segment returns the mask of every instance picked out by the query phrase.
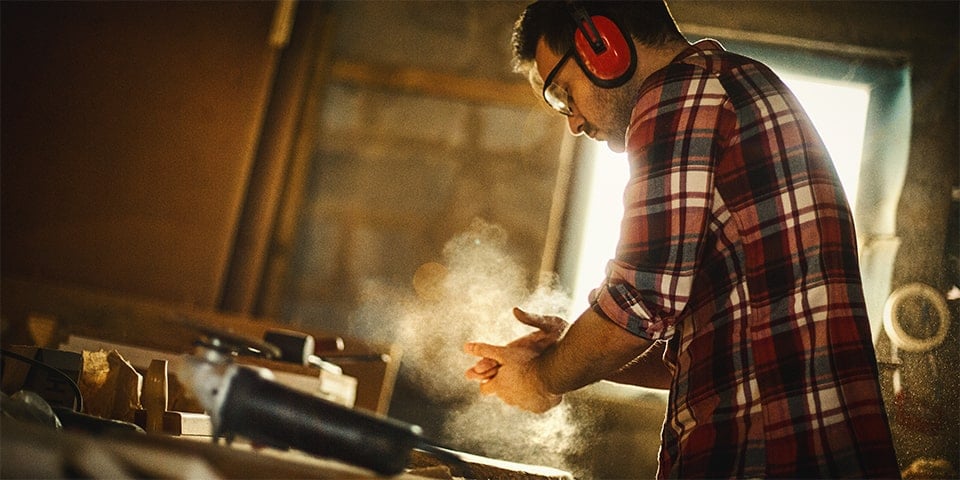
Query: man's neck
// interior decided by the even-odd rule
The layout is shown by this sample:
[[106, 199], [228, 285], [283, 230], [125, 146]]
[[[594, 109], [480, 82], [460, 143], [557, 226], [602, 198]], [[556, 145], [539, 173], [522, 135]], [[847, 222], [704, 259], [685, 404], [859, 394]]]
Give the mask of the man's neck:
[[690, 43], [685, 41], [676, 41], [664, 45], [652, 46], [635, 43], [637, 54], [637, 72], [636, 74], [639, 79], [638, 83], [642, 83], [645, 79], [655, 72], [663, 68], [673, 61], [680, 53], [690, 46]]

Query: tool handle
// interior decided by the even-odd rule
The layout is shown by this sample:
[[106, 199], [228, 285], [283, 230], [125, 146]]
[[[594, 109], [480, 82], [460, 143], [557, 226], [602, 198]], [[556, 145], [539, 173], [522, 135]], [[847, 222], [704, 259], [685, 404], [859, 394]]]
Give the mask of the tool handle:
[[264, 332], [264, 341], [278, 348], [280, 353], [279, 360], [306, 365], [310, 364], [310, 357], [315, 355], [319, 352], [327, 352], [336, 353], [344, 350], [344, 340], [340, 337], [328, 337], [316, 338], [309, 334], [290, 330], [275, 329]]
[[332, 458], [388, 475], [400, 473], [409, 463], [411, 450], [421, 443], [420, 427], [342, 406], [321, 398], [312, 396], [266, 379], [255, 370], [240, 367], [231, 380], [221, 412], [220, 433], [241, 435], [255, 442], [279, 448], [288, 447], [318, 456]]

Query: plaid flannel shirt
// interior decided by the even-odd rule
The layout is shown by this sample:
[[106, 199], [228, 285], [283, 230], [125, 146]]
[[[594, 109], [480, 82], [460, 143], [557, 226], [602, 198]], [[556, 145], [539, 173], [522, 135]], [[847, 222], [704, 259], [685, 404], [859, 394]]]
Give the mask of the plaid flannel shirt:
[[694, 44], [670, 64], [647, 79], [640, 89], [626, 140], [631, 176], [624, 194], [625, 209], [616, 257], [608, 263], [606, 283], [591, 293], [592, 307], [639, 337], [667, 342], [664, 359], [674, 373], [661, 440], [659, 477], [711, 477], [899, 477], [899, 473], [879, 386], [876, 362], [862, 293], [852, 217], [825, 147], [797, 100], [769, 69], [756, 61], [724, 51], [717, 42], [706, 40]]

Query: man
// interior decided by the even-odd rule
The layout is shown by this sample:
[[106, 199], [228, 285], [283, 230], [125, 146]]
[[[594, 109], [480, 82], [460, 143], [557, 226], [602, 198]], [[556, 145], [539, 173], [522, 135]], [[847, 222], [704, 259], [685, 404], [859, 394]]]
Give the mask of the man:
[[690, 45], [680, 33], [665, 4], [658, 2], [538, 2], [528, 7], [515, 25], [514, 50], [517, 71], [527, 73], [549, 105], [567, 117], [571, 132], [606, 141], [613, 151], [627, 151], [631, 177], [624, 195], [625, 210], [616, 257], [608, 263], [605, 282], [590, 294], [591, 306], [568, 328], [564, 320], [514, 310], [516, 318], [539, 329], [504, 346], [468, 342], [464, 351], [482, 358], [466, 374], [480, 383], [480, 390], [526, 410], [542, 412], [560, 403], [564, 393], [604, 379], [670, 390], [660, 449], [659, 477], [702, 477], [899, 477], [899, 472], [880, 393], [875, 358], [862, 294], [852, 218], [825, 147], [795, 97], [765, 65], [725, 51], [715, 40]]

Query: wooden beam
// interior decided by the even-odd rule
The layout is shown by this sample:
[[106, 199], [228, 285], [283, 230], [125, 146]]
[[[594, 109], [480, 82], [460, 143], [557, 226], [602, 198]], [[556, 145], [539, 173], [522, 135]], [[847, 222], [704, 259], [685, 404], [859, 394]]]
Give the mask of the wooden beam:
[[682, 32], [696, 36], [712, 38], [724, 38], [741, 41], [758, 43], [782, 47], [787, 47], [833, 54], [839, 54], [859, 58], [866, 58], [893, 61], [898, 64], [906, 62], [910, 59], [910, 53], [904, 50], [892, 50], [806, 38], [793, 37], [772, 33], [747, 31], [713, 26], [688, 23], [680, 23], [679, 27]]
[[510, 82], [461, 76], [410, 67], [387, 66], [338, 60], [331, 65], [330, 80], [363, 86], [395, 89], [410, 93], [417, 93], [484, 104], [501, 104], [528, 107], [537, 105], [537, 95], [526, 81]]
[[[301, 20], [283, 43], [287, 51], [282, 55], [276, 71], [272, 96], [265, 106], [260, 136], [233, 245], [232, 254], [220, 295], [219, 308], [226, 312], [254, 315], [268, 260], [272, 230], [275, 226], [291, 161], [291, 152], [296, 140], [304, 97], [311, 94], [313, 61], [318, 56], [317, 37], [323, 34], [320, 30], [325, 15], [320, 4], [313, 2], [304, 2], [296, 11]], [[281, 6], [293, 3], [284, 1], [277, 4], [277, 15], [282, 15]]]
[[253, 310], [255, 315], [282, 318], [281, 305], [292, 258], [295, 248], [296, 234], [299, 224], [312, 157], [319, 134], [318, 129], [310, 127], [318, 124], [325, 91], [329, 81], [329, 72], [326, 66], [330, 63], [331, 49], [335, 37], [334, 18], [328, 13], [322, 16], [315, 45], [317, 57], [312, 69], [309, 90], [316, 93], [306, 96], [299, 121], [301, 126], [293, 140], [289, 168], [281, 196], [267, 261], [264, 269], [259, 298]]

